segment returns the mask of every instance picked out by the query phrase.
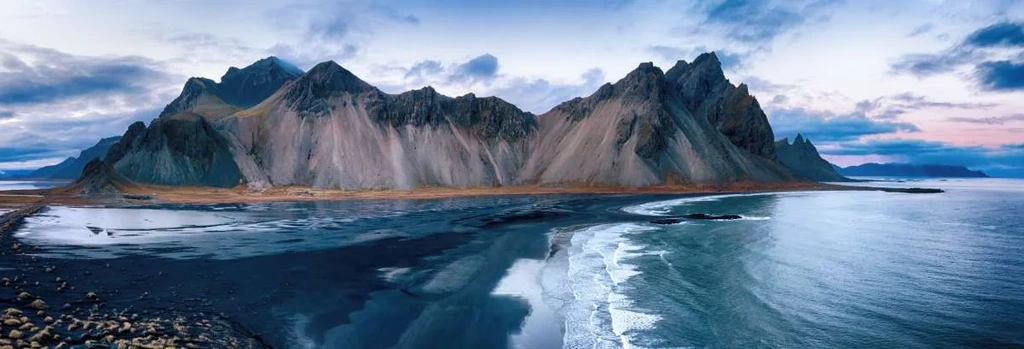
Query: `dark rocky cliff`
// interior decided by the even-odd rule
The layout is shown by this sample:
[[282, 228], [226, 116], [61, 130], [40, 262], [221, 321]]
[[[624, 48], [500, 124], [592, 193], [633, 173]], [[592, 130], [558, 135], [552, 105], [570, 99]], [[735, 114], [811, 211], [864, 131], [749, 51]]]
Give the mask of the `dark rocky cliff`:
[[713, 52], [701, 54], [691, 63], [680, 61], [665, 73], [667, 77], [672, 82], [684, 105], [693, 115], [704, 118], [726, 136], [733, 144], [755, 155], [770, 159], [776, 159], [773, 143], [774, 135], [766, 115], [755, 97], [751, 96], [745, 83], [735, 86], [726, 79], [717, 55]]
[[800, 177], [808, 180], [834, 182], [849, 181], [851, 180], [837, 173], [831, 164], [822, 158], [815, 147], [810, 140], [805, 140], [803, 136], [798, 134], [791, 145], [787, 137], [775, 143], [776, 153], [780, 162]]
[[141, 183], [229, 187], [237, 185], [241, 177], [240, 172], [232, 157], [229, 143], [210, 122], [253, 106], [266, 99], [284, 85], [298, 77], [303, 72], [274, 57], [268, 57], [241, 69], [233, 67], [228, 70], [219, 83], [203, 78], [192, 78], [187, 81], [180, 95], [165, 107], [157, 119], [147, 127], [141, 122], [131, 125], [120, 141], [108, 150], [106, 160], [114, 169], [128, 178]]

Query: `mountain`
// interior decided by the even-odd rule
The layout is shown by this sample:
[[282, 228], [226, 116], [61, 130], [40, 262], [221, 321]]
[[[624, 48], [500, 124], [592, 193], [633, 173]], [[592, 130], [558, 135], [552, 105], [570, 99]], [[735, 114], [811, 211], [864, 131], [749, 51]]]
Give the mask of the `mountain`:
[[220, 132], [214, 129], [211, 122], [254, 106], [303, 73], [299, 70], [275, 57], [268, 57], [241, 69], [231, 66], [218, 83], [202, 78], [192, 78], [187, 81], [180, 95], [163, 109], [160, 115], [148, 127], [141, 122], [131, 125], [120, 141], [110, 148], [106, 161], [117, 171], [132, 180], [145, 183], [176, 185], [191, 185], [229, 187], [237, 185], [241, 177], [238, 166], [234, 163], [230, 145]]
[[87, 164], [94, 159], [104, 159], [109, 147], [117, 142], [120, 138], [120, 135], [102, 139], [96, 144], [80, 152], [79, 157], [70, 157], [57, 164], [40, 168], [34, 171], [27, 176], [31, 178], [52, 179], [73, 179], [78, 177]]
[[799, 177], [810, 180], [817, 181], [834, 182], [849, 181], [851, 180], [836, 172], [832, 164], [821, 158], [820, 155], [810, 140], [805, 140], [801, 134], [798, 134], [791, 145], [786, 137], [775, 143], [775, 150], [779, 161]]
[[333, 62], [326, 62], [317, 65], [299, 79], [283, 88], [257, 107], [233, 115], [218, 122], [218, 127], [235, 146], [233, 153], [247, 183], [258, 185], [298, 185], [352, 189], [387, 188], [494, 186], [512, 184], [528, 149], [536, 123], [533, 115], [522, 111], [511, 104], [494, 97], [479, 98], [471, 94], [454, 98], [441, 95], [429, 87], [396, 95], [385, 94]]
[[524, 167], [520, 183], [633, 186], [644, 186], [676, 182], [723, 182], [747, 180], [774, 181], [789, 179], [789, 172], [767, 158], [757, 156], [736, 146], [704, 117], [691, 114], [684, 100], [688, 87], [678, 85], [651, 63], [644, 63], [615, 84], [606, 84], [591, 96], [571, 100], [538, 117], [537, 143]]
[[839, 172], [847, 176], [870, 176], [893, 177], [969, 177], [973, 178], [984, 177], [988, 177], [988, 175], [981, 171], [973, 171], [963, 166], [953, 165], [944, 165], [926, 164], [922, 165], [893, 163], [882, 164], [874, 163], [867, 163], [860, 165], [840, 168]]
[[190, 78], [182, 92], [149, 126], [137, 122], [108, 152], [107, 163], [130, 180], [156, 184], [233, 186], [243, 182], [252, 187], [292, 185], [344, 189], [410, 189], [420, 187], [468, 187], [522, 185], [563, 185], [644, 186], [671, 183], [715, 183], [739, 181], [792, 181], [793, 173], [776, 161], [772, 130], [755, 98], [749, 95], [745, 85], [734, 86], [724, 77], [717, 57], [712, 53], [699, 56], [692, 64], [681, 61], [667, 73], [647, 62], [614, 84], [606, 84], [589, 97], [572, 99], [539, 116], [523, 111], [502, 99], [471, 94], [449, 98], [429, 87], [397, 94], [384, 93], [334, 62], [322, 62], [304, 73], [271, 56], [242, 69], [230, 68], [218, 84], [203, 78]]
[[128, 179], [114, 170], [107, 162], [94, 158], [85, 165], [80, 175], [75, 178], [69, 185], [54, 189], [52, 193], [58, 193], [64, 195], [81, 195], [111, 197], [122, 197], [125, 191], [137, 188], [137, 184]]
[[666, 72], [666, 78], [673, 83], [674, 87], [679, 94], [683, 104], [692, 115], [706, 119], [736, 146], [753, 154], [769, 159], [775, 159], [774, 134], [766, 116], [755, 97], [749, 95], [748, 87], [743, 83], [736, 87], [726, 79], [717, 55], [713, 52], [700, 54], [691, 64], [680, 60]]

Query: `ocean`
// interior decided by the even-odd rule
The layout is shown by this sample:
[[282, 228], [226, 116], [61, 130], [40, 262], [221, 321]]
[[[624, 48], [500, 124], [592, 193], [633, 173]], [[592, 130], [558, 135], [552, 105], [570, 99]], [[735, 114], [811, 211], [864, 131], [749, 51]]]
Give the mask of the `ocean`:
[[[739, 348], [763, 347], [863, 348], [1023, 347], [1024, 339], [1024, 181], [1003, 179], [949, 179], [941, 180], [879, 181], [855, 185], [943, 188], [944, 194], [913, 194], [864, 191], [707, 195], [561, 195], [411, 200], [389, 200], [219, 205], [168, 205], [139, 208], [51, 208], [27, 220], [13, 235], [23, 243], [37, 247], [28, 257], [0, 259], [0, 273], [22, 270], [29, 281], [42, 271], [32, 265], [54, 265], [58, 274], [80, 289], [101, 290], [107, 306], [218, 312], [270, 346], [286, 348], [667, 348], [690, 347]], [[655, 219], [694, 213], [740, 215], [737, 220], [685, 220], [672, 224], [654, 224]], [[38, 290], [50, 303], [61, 304], [62, 294]]]

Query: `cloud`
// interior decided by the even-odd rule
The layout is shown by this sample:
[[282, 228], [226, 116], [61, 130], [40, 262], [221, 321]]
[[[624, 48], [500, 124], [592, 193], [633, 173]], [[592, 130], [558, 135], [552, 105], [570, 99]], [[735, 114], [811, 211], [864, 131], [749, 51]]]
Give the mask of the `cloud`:
[[[1013, 91], [1024, 90], [1024, 62], [1015, 62], [1006, 60], [992, 61], [993, 48], [1008, 49], [1017, 49], [1024, 48], [1024, 22], [1000, 22], [976, 30], [967, 35], [962, 41], [953, 46], [938, 53], [920, 53], [903, 55], [890, 65], [891, 71], [896, 74], [908, 74], [920, 77], [925, 77], [952, 72], [966, 65], [974, 65], [974, 76], [979, 90], [988, 91]], [[1019, 55], [1018, 60], [1024, 57], [1024, 51]]]
[[913, 37], [917, 36], [931, 32], [934, 28], [934, 27], [931, 23], [927, 23], [913, 29], [908, 35], [908, 37]]
[[777, 138], [787, 137], [801, 132], [806, 137], [817, 141], [830, 142], [855, 140], [865, 136], [901, 132], [908, 133], [921, 131], [918, 127], [912, 123], [873, 119], [868, 117], [862, 112], [856, 112], [845, 114], [837, 114], [826, 111], [817, 111], [799, 107], [787, 109], [774, 109], [768, 115], [774, 132]]
[[976, 47], [1024, 47], [1024, 23], [1016, 22], [1004, 22], [994, 24], [971, 33], [964, 41], [965, 44]]
[[1001, 125], [1013, 122], [1024, 122], [1024, 114], [1013, 114], [1004, 116], [975, 118], [967, 117], [950, 117], [946, 119], [947, 121], [965, 123], [969, 123], [991, 125]]
[[957, 109], [985, 109], [997, 106], [997, 104], [989, 103], [971, 103], [943, 102], [930, 100], [926, 97], [909, 92], [906, 92], [888, 97], [892, 104], [898, 107], [911, 110], [930, 108]]
[[994, 147], [970, 146], [958, 146], [942, 142], [913, 139], [898, 139], [875, 139], [840, 143], [833, 146], [819, 147], [819, 151], [824, 155], [855, 156], [881, 156], [895, 162], [903, 162], [917, 164], [928, 164], [961, 165], [974, 169], [981, 170], [993, 176], [1012, 177], [1024, 177], [1024, 144], [1011, 144]]
[[715, 26], [725, 31], [726, 36], [730, 39], [746, 43], [763, 43], [771, 40], [803, 24], [830, 5], [837, 2], [830, 0], [775, 2], [768, 0], [726, 0], [722, 1], [705, 2], [699, 6], [705, 16], [705, 24]]
[[[50, 49], [29, 45], [0, 41], [0, 99], [0, 103], [8, 106], [41, 103], [48, 103], [64, 99], [114, 93], [143, 93], [148, 91], [150, 82], [163, 80], [168, 77], [156, 62], [140, 57], [104, 57], [74, 56]], [[27, 61], [20, 57], [28, 57]]]
[[392, 7], [379, 4], [373, 4], [369, 6], [371, 10], [379, 14], [383, 17], [393, 21], [413, 25], [417, 25], [420, 23], [420, 19], [415, 16], [401, 13]]
[[425, 60], [419, 62], [414, 65], [405, 73], [404, 78], [423, 77], [439, 74], [443, 72], [444, 70], [442, 63], [435, 60]]
[[586, 71], [573, 81], [554, 81], [547, 79], [502, 74], [498, 58], [487, 53], [464, 61], [447, 63], [435, 60], [426, 60], [420, 61], [407, 68], [396, 66], [380, 66], [376, 68], [377, 74], [390, 75], [398, 79], [380, 84], [381, 88], [392, 93], [396, 93], [429, 85], [447, 95], [459, 95], [472, 92], [479, 96], [496, 96], [512, 103], [523, 110], [535, 113], [546, 112], [558, 104], [572, 98], [591, 94], [606, 81], [602, 69], [594, 68]]
[[510, 78], [489, 88], [488, 93], [505, 99], [524, 110], [539, 114], [548, 111], [558, 104], [573, 98], [590, 95], [605, 83], [605, 73], [596, 67], [583, 73], [579, 78], [579, 83], [555, 83], [545, 79]]
[[982, 57], [978, 52], [962, 47], [954, 47], [944, 52], [933, 54], [908, 54], [900, 57], [895, 62], [891, 64], [890, 69], [893, 73], [900, 74], [908, 74], [919, 77], [926, 77], [951, 72], [961, 66], [981, 59]]
[[978, 80], [979, 86], [982, 90], [993, 91], [1024, 91], [1024, 63], [1018, 63], [1007, 61], [996, 61], [992, 62], [985, 62], [978, 65], [974, 75]]
[[352, 1], [312, 0], [300, 3], [294, 3], [274, 8], [264, 14], [265, 19], [284, 31], [286, 36], [290, 32], [294, 39], [281, 41], [266, 50], [271, 54], [276, 55], [303, 66], [310, 66], [325, 60], [345, 61], [354, 58], [371, 40], [376, 30], [385, 26], [414, 26], [420, 23], [419, 17], [401, 12], [393, 7], [376, 2], [359, 0]]
[[47, 48], [0, 40], [0, 106], [0, 123], [5, 131], [0, 134], [0, 165], [5, 166], [27, 166], [38, 163], [43, 159], [59, 159], [76, 154], [101, 138], [121, 134], [131, 122], [151, 119], [156, 116], [163, 105], [179, 92], [183, 78], [167, 72], [162, 63], [136, 57], [99, 57], [74, 55]]
[[484, 80], [493, 78], [497, 75], [499, 66], [497, 57], [490, 54], [483, 54], [457, 66], [450, 78], [455, 81], [471, 81]]

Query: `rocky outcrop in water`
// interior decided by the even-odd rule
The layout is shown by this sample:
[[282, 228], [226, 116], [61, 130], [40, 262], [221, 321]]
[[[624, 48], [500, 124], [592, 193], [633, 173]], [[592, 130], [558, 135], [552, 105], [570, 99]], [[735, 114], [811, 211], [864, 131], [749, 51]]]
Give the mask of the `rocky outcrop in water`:
[[32, 178], [59, 179], [73, 179], [79, 176], [88, 163], [95, 159], [103, 160], [110, 146], [116, 143], [120, 138], [120, 136], [116, 136], [102, 139], [96, 144], [80, 152], [79, 157], [71, 157], [60, 163], [55, 165], [40, 168], [32, 172], [28, 177]]
[[821, 157], [817, 150], [810, 140], [805, 140], [803, 136], [798, 134], [791, 145], [787, 137], [775, 143], [776, 153], [780, 162], [801, 178], [808, 180], [830, 182], [837, 182], [850, 181], [850, 179], [843, 176], [836, 172], [832, 165]]
[[691, 64], [681, 60], [666, 72], [666, 76], [680, 96], [683, 104], [691, 114], [705, 119], [714, 126], [736, 146], [753, 154], [769, 159], [776, 159], [773, 143], [774, 134], [766, 116], [755, 97], [751, 96], [745, 83], [735, 86], [726, 79], [717, 55], [712, 52], [699, 55]]

